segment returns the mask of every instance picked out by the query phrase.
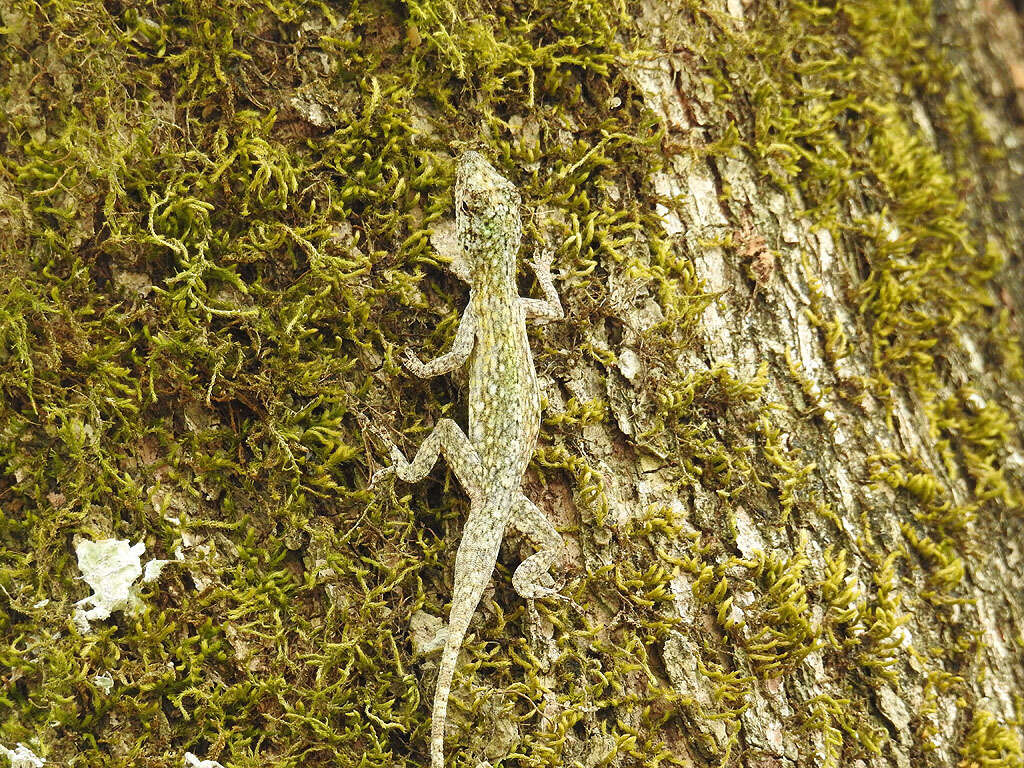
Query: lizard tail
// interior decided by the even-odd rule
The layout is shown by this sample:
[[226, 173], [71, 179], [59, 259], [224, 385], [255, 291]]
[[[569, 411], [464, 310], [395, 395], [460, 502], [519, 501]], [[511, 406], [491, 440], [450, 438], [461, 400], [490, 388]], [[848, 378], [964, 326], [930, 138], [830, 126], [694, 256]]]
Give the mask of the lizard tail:
[[486, 580], [479, 584], [468, 584], [460, 590], [457, 585], [455, 598], [453, 599], [447, 635], [440, 662], [432, 712], [431, 735], [431, 768], [444, 768], [443, 746], [448, 702], [458, 656], [471, 619], [486, 585]]
[[448, 699], [453, 679], [454, 668], [459, 651], [459, 646], [446, 642], [442, 655], [433, 706], [431, 729], [431, 768], [443, 768], [444, 764], [443, 748]]

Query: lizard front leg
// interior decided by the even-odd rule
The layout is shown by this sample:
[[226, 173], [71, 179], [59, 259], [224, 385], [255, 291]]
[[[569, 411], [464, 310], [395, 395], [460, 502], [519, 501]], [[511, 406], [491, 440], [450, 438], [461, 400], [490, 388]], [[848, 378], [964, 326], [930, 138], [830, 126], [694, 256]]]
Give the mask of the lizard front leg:
[[514, 503], [510, 519], [510, 523], [536, 546], [538, 551], [520, 563], [513, 575], [513, 585], [519, 595], [528, 599], [547, 597], [557, 593], [554, 580], [550, 573], [550, 568], [558, 562], [564, 560], [565, 548], [562, 538], [554, 526], [544, 515], [535, 504], [521, 493]]
[[562, 319], [565, 315], [560, 300], [554, 285], [550, 269], [553, 259], [553, 251], [542, 251], [531, 264], [539, 285], [544, 295], [544, 299], [520, 298], [521, 303], [524, 308], [526, 317], [543, 321]]
[[[391, 453], [393, 464], [391, 469], [405, 482], [415, 483], [427, 475], [441, 452], [472, 500], [482, 492], [483, 482], [479, 457], [462, 429], [452, 419], [441, 419], [423, 442], [412, 462], [408, 462], [398, 446], [392, 446]], [[424, 378], [443, 374], [463, 365], [472, 351], [476, 330], [476, 322], [471, 303], [463, 313], [451, 349], [445, 354], [427, 363], [421, 361], [412, 353], [406, 350], [402, 361], [413, 374]]]
[[415, 375], [422, 378], [437, 376], [451, 371], [463, 365], [472, 351], [477, 325], [475, 316], [472, 310], [472, 292], [470, 298], [470, 303], [463, 312], [451, 349], [443, 355], [427, 363], [423, 363], [412, 353], [406, 350], [403, 356], [403, 364]]

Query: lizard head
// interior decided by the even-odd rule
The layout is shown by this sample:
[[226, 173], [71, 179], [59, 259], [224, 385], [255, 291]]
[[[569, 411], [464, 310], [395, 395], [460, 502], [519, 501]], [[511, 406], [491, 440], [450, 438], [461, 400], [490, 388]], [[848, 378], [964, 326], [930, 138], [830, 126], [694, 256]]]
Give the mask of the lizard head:
[[458, 240], [471, 272], [478, 277], [513, 278], [515, 267], [522, 231], [520, 212], [521, 197], [514, 185], [499, 174], [481, 154], [468, 150], [459, 157], [457, 165], [455, 191], [456, 228]]

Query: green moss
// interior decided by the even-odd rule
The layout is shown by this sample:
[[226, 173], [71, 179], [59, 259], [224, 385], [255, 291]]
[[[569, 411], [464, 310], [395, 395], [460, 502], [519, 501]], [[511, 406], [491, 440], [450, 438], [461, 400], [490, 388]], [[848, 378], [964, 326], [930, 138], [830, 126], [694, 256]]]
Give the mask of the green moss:
[[1018, 768], [1024, 764], [1024, 755], [1018, 734], [999, 721], [994, 715], [983, 709], [977, 709], [974, 713], [973, 722], [960, 747], [960, 753], [963, 759], [961, 765], [965, 768]]
[[844, 755], [858, 755], [865, 757], [881, 754], [885, 736], [883, 729], [866, 727], [864, 712], [857, 712], [853, 701], [823, 695], [807, 701], [805, 714], [799, 728], [806, 733], [820, 734], [820, 742], [813, 745], [815, 755], [820, 761], [820, 765], [835, 768], [841, 765]]
[[[803, 549], [741, 561], [720, 549], [736, 539], [736, 521], [701, 512], [691, 522], [660, 508], [616, 530], [600, 468], [577, 449], [583, 428], [610, 422], [608, 402], [570, 400], [563, 414], [548, 414], [531, 478], [569, 489], [582, 524], [568, 536], [611, 538], [612, 558], [566, 588], [579, 607], [537, 606], [554, 627], [555, 654], [539, 654], [502, 562], [494, 595], [468, 643], [451, 714], [456, 731], [469, 719], [511, 723], [509, 763], [562, 765], [575, 727], [603, 737], [605, 762], [625, 765], [732, 764], [742, 759], [742, 715], [755, 682], [794, 670], [817, 651], [833, 669], [859, 668], [837, 683], [851, 703], [864, 701], [860, 681], [894, 680], [905, 652], [899, 627], [907, 620], [897, 567], [927, 568], [928, 604], [948, 623], [962, 573], [967, 522], [1019, 507], [1020, 490], [1001, 462], [1011, 428], [1007, 403], [941, 390], [941, 357], [959, 350], [958, 332], [978, 333], [986, 353], [1019, 378], [1021, 357], [1010, 315], [993, 300], [992, 284], [1005, 260], [999, 238], [965, 216], [966, 181], [980, 160], [998, 160], [969, 86], [935, 44], [928, 2], [753, 5], [744, 26], [695, 2], [681, 16], [689, 65], [709, 90], [705, 142], [681, 146], [650, 113], [626, 73], [643, 64], [630, 5], [593, 2], [376, 2], [339, 9], [320, 2], [82, 2], [10, 0], [0, 23], [0, 222], [7, 236], [0, 246], [0, 663], [14, 670], [0, 697], [0, 743], [33, 740], [51, 761], [70, 766], [173, 764], [187, 748], [231, 765], [420, 765], [425, 754], [432, 661], [413, 656], [408, 628], [417, 610], [441, 616], [465, 500], [448, 475], [396, 497], [366, 491], [367, 472], [382, 459], [360, 434], [357, 416], [381, 417], [403, 448], [417, 444], [438, 417], [459, 410], [458, 385], [409, 380], [394, 359], [404, 345], [428, 355], [446, 345], [466, 295], [429, 246], [430, 229], [451, 210], [452, 146], [479, 144], [520, 187], [530, 209], [526, 248], [555, 247], [560, 291], [573, 320], [539, 334], [537, 363], [557, 380], [581, 365], [613, 378], [617, 355], [580, 329], [623, 330], [612, 278], [638, 285], [661, 308], [660, 322], [631, 332], [649, 378], [628, 449], [671, 460], [680, 490], [699, 482], [729, 509], [759, 510], [777, 526], [835, 518], [804, 450], [804, 417], [824, 418], [840, 399], [907, 389], [923, 399], [950, 477], [938, 477], [910, 455], [880, 458], [873, 479], [898, 493], [915, 524], [903, 527], [907, 552], [882, 556], [866, 525], [863, 583], [850, 572], [845, 551], [829, 550], [824, 577], [811, 576]], [[801, 202], [811, 223], [866, 260], [867, 278], [855, 285], [862, 338], [850, 338], [803, 258], [813, 323], [833, 373], [866, 342], [874, 360], [870, 381], [832, 385], [790, 363], [793, 390], [811, 409], [801, 413], [767, 399], [770, 369], [682, 368], [711, 297], [684, 245], [667, 236], [655, 210], [681, 205], [655, 193], [652, 176], [672, 151], [714, 164], [737, 154], [754, 161], [760, 180]], [[146, 595], [144, 612], [82, 635], [66, 618], [84, 591], [71, 553], [74, 536], [140, 538], [156, 557], [188, 556]], [[710, 623], [694, 640], [712, 702], [696, 703], [668, 685], [659, 651], [681, 625], [670, 609], [678, 568]], [[798, 703], [794, 720], [829, 760], [876, 752], [881, 741], [863, 709], [822, 697]], [[1009, 732], [982, 722], [963, 751], [1008, 749]], [[926, 104], [938, 137], [933, 145], [913, 123], [910, 96]], [[481, 743], [467, 727], [448, 742], [457, 762]], [[954, 505], [951, 482], [970, 481], [971, 499]], [[109, 695], [91, 683], [100, 671], [116, 681]], [[755, 596], [748, 612], [737, 609], [739, 591]]]
[[[437, 487], [398, 499], [373, 499], [364, 489], [369, 457], [354, 415], [395, 413], [395, 433], [414, 444], [457, 396], [457, 390], [404, 378], [392, 350], [410, 344], [427, 353], [445, 344], [465, 291], [445, 276], [428, 242], [429, 228], [450, 210], [451, 140], [476, 140], [518, 182], [531, 206], [560, 211], [556, 222], [528, 227], [531, 248], [542, 238], [555, 244], [572, 306], [598, 323], [607, 313], [605, 264], [641, 271], [669, 305], [662, 337], [700, 311], [684, 289], [694, 276], [673, 254], [642, 198], [614, 205], [607, 193], [629, 166], [638, 192], [653, 160], [658, 129], [621, 73], [627, 62], [627, 11], [580, 2], [567, 13], [545, 8], [454, 9], [466, 23], [444, 30], [436, 22], [455, 7], [373, 5], [341, 14], [318, 3], [22, 4], [4, 8], [3, 97], [3, 215], [19, 223], [5, 245], [0, 330], [4, 342], [0, 428], [4, 453], [1, 584], [12, 602], [3, 608], [3, 659], [17, 669], [18, 681], [3, 694], [2, 741], [35, 740], [48, 758], [66, 765], [172, 763], [188, 748], [232, 765], [419, 764], [427, 744], [429, 665], [411, 657], [404, 629], [419, 608], [443, 616], [446, 576], [466, 501]], [[524, 701], [544, 696], [536, 659], [525, 644], [494, 656], [495, 640], [523, 636], [523, 615], [500, 617], [467, 650], [466, 683], [480, 667], [512, 696], [506, 710], [524, 725], [516, 742], [534, 764], [552, 764], [594, 694], [633, 707], [653, 724], [658, 690], [623, 696], [629, 668], [601, 682], [600, 669], [634, 660], [644, 644], [624, 627], [586, 661], [587, 679], [571, 682], [582, 651], [555, 668], [568, 705], [547, 731]], [[140, 615], [85, 635], [65, 630], [70, 603], [84, 594], [69, 546], [73, 535], [140, 537], [154, 555], [166, 557], [185, 542], [189, 567], [170, 569]], [[574, 485], [578, 504], [604, 525], [601, 476], [557, 444], [537, 458]], [[561, 144], [564, 107], [585, 93], [620, 106], [592, 110], [576, 144]], [[628, 759], [668, 752], [610, 715], [600, 725]], [[603, 404], [590, 401], [549, 422], [547, 433], [569, 434], [606, 418]], [[644, 582], [641, 600], [665, 600], [663, 571], [622, 571], [624, 591]], [[311, 129], [288, 94], [314, 99], [330, 128]], [[538, 120], [537, 142], [518, 139], [509, 126], [517, 113]], [[477, 708], [480, 698], [459, 693], [452, 719]], [[411, 310], [436, 314], [412, 335], [405, 321]], [[116, 680], [109, 696], [89, 682], [98, 670]], [[557, 367], [568, 344], [561, 340], [540, 361]], [[635, 250], [636, 232], [653, 231], [650, 253]]]
[[[1000, 234], [992, 222], [1002, 220], [1005, 192], [974, 182], [1000, 155], [983, 123], [975, 92], [935, 34], [931, 2], [760, 5], [748, 11], [743, 25], [695, 3], [677, 31], [679, 49], [692, 50], [712, 99], [703, 99], [700, 106], [719, 117], [708, 138], [711, 159], [730, 154], [753, 159], [763, 185], [783, 190], [813, 229], [826, 230], [831, 241], [866, 264], [866, 277], [847, 286], [857, 300], [856, 326], [845, 328], [811, 267], [813, 260], [796, 249], [811, 303], [804, 316], [821, 334], [822, 355], [835, 378], [810, 376], [787, 354], [794, 396], [810, 406], [796, 415], [817, 417], [863, 407], [870, 392], [892, 416], [898, 399], [919, 406], [944, 471], [937, 473], [912, 454], [875, 457], [869, 468], [874, 481], [896, 491], [898, 508], [905, 520], [903, 550], [884, 556], [867, 513], [859, 546], [869, 559], [873, 590], [850, 586], [846, 558], [833, 555], [820, 596], [830, 605], [823, 631], [829, 647], [847, 649], [871, 675], [896, 679], [907, 654], [900, 631], [910, 609], [950, 630], [946, 662], [918, 658], [915, 664], [962, 663], [972, 620], [949, 609], [963, 602], [959, 588], [965, 565], [978, 552], [969, 539], [975, 525], [1001, 527], [1020, 507], [1020, 488], [1004, 469], [1004, 457], [1017, 438], [1006, 421], [1013, 408], [1000, 391], [949, 390], [943, 371], [947, 360], [977, 359], [979, 342], [985, 368], [1019, 376], [1019, 340], [1003, 307], [997, 280], [1005, 269]], [[803, 433], [799, 420], [765, 414], [774, 427], [754, 452], [742, 452], [750, 467], [775, 493], [784, 515], [807, 513], [786, 491], [799, 486], [802, 465], [793, 435]], [[842, 756], [834, 724], [823, 716], [809, 718], [825, 743], [824, 762], [836, 762]], [[810, 504], [828, 518], [828, 498], [819, 498], [818, 468], [804, 480]], [[744, 229], [745, 203], [725, 189], [721, 200], [734, 211], [736, 231]], [[906, 567], [933, 613], [917, 606], [917, 591], [903, 592], [897, 573]], [[847, 366], [870, 354], [871, 377], [851, 376]], [[752, 483], [732, 496], [752, 503], [758, 490]], [[748, 108], [754, 113], [748, 124], [730, 118]], [[831, 278], [837, 291], [847, 287]]]
[[804, 554], [805, 542], [802, 542], [794, 557], [761, 556], [752, 576], [762, 584], [764, 597], [760, 605], [754, 605], [759, 614], [757, 624], [745, 646], [751, 661], [762, 676], [773, 677], [793, 668], [823, 644], [819, 640], [820, 630], [811, 625], [806, 585], [802, 577], [808, 561]]

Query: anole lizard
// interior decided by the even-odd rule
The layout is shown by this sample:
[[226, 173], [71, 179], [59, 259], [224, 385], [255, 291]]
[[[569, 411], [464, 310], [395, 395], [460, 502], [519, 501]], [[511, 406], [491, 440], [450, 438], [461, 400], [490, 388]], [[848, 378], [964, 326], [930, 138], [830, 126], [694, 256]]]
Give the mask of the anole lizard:
[[443, 768], [443, 744], [448, 700], [458, 654], [472, 617], [494, 569], [504, 531], [510, 523], [530, 539], [539, 550], [517, 566], [512, 582], [519, 595], [531, 599], [555, 594], [549, 568], [563, 557], [563, 541], [552, 524], [521, 491], [522, 477], [534, 451], [540, 427], [541, 404], [540, 391], [526, 329], [527, 318], [550, 320], [565, 316], [550, 274], [551, 254], [536, 258], [532, 266], [545, 299], [520, 298], [516, 282], [516, 265], [522, 234], [519, 192], [477, 152], [467, 151], [458, 158], [455, 192], [456, 231], [471, 292], [450, 351], [426, 364], [407, 351], [403, 363], [418, 377], [438, 376], [462, 365], [469, 359], [469, 437], [452, 419], [441, 419], [409, 463], [397, 446], [391, 449], [393, 464], [384, 471], [410, 483], [422, 480], [442, 453], [472, 501], [455, 560], [454, 587], [446, 639], [441, 657], [433, 707], [431, 738], [431, 768]]

